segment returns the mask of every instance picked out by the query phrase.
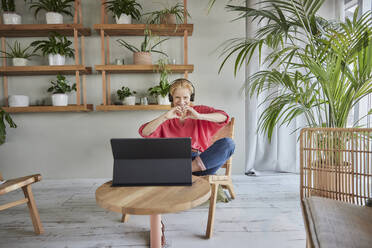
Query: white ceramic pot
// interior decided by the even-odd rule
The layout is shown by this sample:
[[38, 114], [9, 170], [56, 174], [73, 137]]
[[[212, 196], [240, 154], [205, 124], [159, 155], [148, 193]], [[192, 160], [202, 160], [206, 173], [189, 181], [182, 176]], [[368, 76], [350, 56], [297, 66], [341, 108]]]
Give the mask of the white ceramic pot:
[[47, 12], [46, 15], [46, 20], [47, 24], [63, 24], [63, 18], [62, 14], [55, 12]]
[[12, 58], [12, 62], [13, 66], [26, 66], [28, 61], [27, 59], [23, 58]]
[[64, 65], [65, 63], [65, 56], [63, 56], [59, 54], [50, 54], [48, 55], [49, 61], [49, 65]]
[[52, 97], [52, 105], [55, 106], [67, 106], [68, 104], [68, 95], [66, 94], [53, 94]]
[[152, 63], [152, 56], [150, 52], [134, 52], [133, 55], [133, 60], [134, 64], [147, 64], [151, 65]]
[[132, 22], [132, 17], [131, 15], [121, 14], [119, 18], [118, 19], [116, 15], [115, 17], [116, 23], [119, 24], [131, 24]]
[[125, 97], [123, 101], [123, 104], [126, 105], [135, 105], [136, 97], [134, 96], [128, 96], [130, 97]]
[[29, 105], [29, 97], [24, 95], [11, 95], [10, 97], [9, 95], [8, 102], [10, 107], [28, 107]]
[[168, 95], [164, 97], [160, 95], [158, 95], [157, 98], [157, 103], [160, 105], [170, 105], [170, 103]]
[[3, 23], [6, 24], [21, 24], [21, 16], [13, 12], [4, 12], [3, 15]]

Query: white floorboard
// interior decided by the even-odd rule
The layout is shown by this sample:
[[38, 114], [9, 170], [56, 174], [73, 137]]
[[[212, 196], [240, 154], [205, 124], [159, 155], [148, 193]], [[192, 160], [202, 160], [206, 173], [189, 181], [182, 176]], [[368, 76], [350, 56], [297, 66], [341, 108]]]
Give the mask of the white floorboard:
[[[305, 233], [299, 199], [299, 176], [294, 174], [263, 174], [259, 177], [237, 176], [232, 177], [238, 198], [228, 203], [217, 203], [214, 231], [214, 236], [209, 240], [204, 238], [208, 212], [208, 205], [203, 205], [185, 212], [163, 215], [166, 229], [167, 246], [177, 248], [190, 248], [198, 247], [202, 248], [249, 247], [257, 248], [274, 247], [292, 248], [305, 247]], [[131, 216], [128, 223], [120, 223], [120, 214], [106, 211], [96, 205], [95, 200], [95, 189], [109, 179], [75, 179], [73, 180], [44, 180], [32, 186], [37, 205], [45, 231], [43, 235], [35, 235], [26, 205], [22, 205], [0, 212], [0, 247], [24, 248], [57, 247], [69, 248], [76, 247], [82, 248], [91, 247], [149, 247], [149, 216]], [[23, 197], [21, 190], [0, 196], [0, 204]]]

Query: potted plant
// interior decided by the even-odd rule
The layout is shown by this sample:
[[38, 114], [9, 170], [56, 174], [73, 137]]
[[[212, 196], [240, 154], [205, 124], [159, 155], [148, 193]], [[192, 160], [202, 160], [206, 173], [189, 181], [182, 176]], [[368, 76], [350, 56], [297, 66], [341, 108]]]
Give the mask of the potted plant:
[[142, 9], [142, 6], [135, 1], [137, 0], [114, 0], [110, 1], [106, 1], [105, 4], [106, 9], [112, 12], [116, 21], [117, 24], [131, 24], [132, 22], [132, 18], [138, 20], [139, 20], [141, 16], [140, 9]]
[[35, 2], [32, 1], [34, 0], [30, 0], [31, 4], [30, 5], [30, 9], [35, 9], [34, 14], [36, 19], [36, 17], [40, 10], [45, 10], [46, 12], [46, 20], [47, 24], [63, 24], [63, 18], [62, 14], [65, 14], [70, 16], [73, 17], [72, 10], [72, 3], [74, 3], [74, 0], [35, 0]]
[[144, 40], [141, 44], [140, 48], [138, 48], [132, 45], [121, 39], [118, 39], [117, 42], [122, 46], [133, 52], [133, 60], [134, 64], [152, 64], [152, 57], [151, 53], [153, 52], [162, 54], [166, 56], [167, 56], [167, 54], [161, 51], [155, 50], [155, 48], [163, 42], [169, 39], [170, 38], [161, 39], [157, 38], [155, 42], [151, 42], [156, 39], [155, 38], [155, 37], [151, 35], [151, 31], [147, 30], [145, 30], [144, 35]]
[[49, 65], [64, 65], [66, 56], [69, 57], [74, 57], [74, 49], [70, 48], [70, 45], [73, 43], [66, 38], [66, 37], [56, 33], [53, 33], [49, 36], [48, 40], [41, 40], [32, 42], [31, 45], [35, 47], [34, 52], [41, 50], [43, 55], [44, 56], [48, 55], [49, 57]]
[[71, 85], [70, 87], [70, 82], [66, 80], [66, 77], [62, 75], [57, 75], [57, 80], [55, 81], [51, 81], [52, 87], [48, 88], [47, 92], [52, 92], [52, 105], [55, 106], [67, 106], [68, 104], [68, 95], [65, 93], [69, 93], [73, 91], [76, 91], [76, 84]]
[[6, 24], [21, 24], [21, 16], [16, 13], [15, 10], [15, 0], [1, 0], [1, 8], [3, 12], [3, 23]]
[[4, 144], [5, 143], [6, 135], [6, 122], [8, 123], [9, 127], [14, 128], [18, 127], [17, 126], [13, 121], [10, 115], [6, 112], [0, 107], [0, 145]]
[[[345, 22], [328, 21], [318, 16], [317, 12], [324, 1], [311, 0], [304, 2], [289, 2], [269, 0], [259, 8], [250, 8], [243, 6], [227, 5], [230, 10], [239, 12], [239, 16], [244, 17], [248, 16], [255, 20], [260, 20], [262, 27], [257, 30], [253, 37], [240, 39], [232, 39], [226, 42], [221, 55], [225, 57], [220, 67], [220, 71], [228, 59], [236, 54], [235, 73], [244, 63], [251, 63], [252, 56], [257, 51], [261, 61], [266, 62], [267, 68], [254, 73], [248, 78], [246, 86], [247, 93], [258, 95], [266, 92], [269, 96], [264, 99], [264, 109], [258, 121], [259, 130], [265, 132], [270, 140], [277, 125], [289, 124], [295, 121], [297, 117], [302, 116], [306, 122], [306, 127], [331, 128], [342, 128], [347, 127], [347, 120], [354, 106], [362, 100], [370, 95], [372, 91], [372, 42], [371, 31], [372, 14], [368, 12], [359, 17], [357, 8], [352, 19], [347, 18]], [[320, 175], [326, 171], [347, 170], [348, 165], [344, 160], [345, 152], [339, 152], [347, 145], [337, 138], [329, 136], [326, 130], [319, 135], [314, 137], [317, 146], [330, 152], [318, 153], [314, 166], [320, 170], [314, 170], [313, 178], [325, 178], [329, 175]], [[268, 53], [261, 52], [266, 48]], [[303, 34], [299, 40], [299, 33]]]
[[167, 59], [159, 59], [158, 61], [160, 76], [160, 80], [159, 85], [149, 88], [148, 91], [151, 96], [153, 96], [157, 97], [157, 103], [160, 105], [170, 105], [168, 94], [169, 94], [170, 86], [168, 78], [169, 71], [166, 67], [167, 61]]
[[118, 99], [122, 101], [124, 105], [135, 105], [136, 97], [134, 95], [138, 92], [134, 91], [131, 91], [129, 87], [127, 87], [123, 86], [121, 89], [117, 90]]
[[37, 56], [37, 54], [33, 52], [28, 52], [27, 50], [32, 46], [29, 46], [24, 49], [22, 49], [20, 43], [17, 41], [16, 40], [13, 47], [11, 46], [7, 43], [7, 47], [8, 46], [10, 51], [8, 52], [4, 51], [0, 51], [0, 52], [5, 55], [0, 57], [3, 58], [11, 58], [13, 66], [26, 66], [29, 58], [33, 56]]
[[[178, 3], [173, 6], [170, 7], [166, 6], [162, 6], [164, 7], [162, 10], [150, 12], [143, 15], [149, 15], [148, 20], [147, 18], [147, 23], [152, 24], [172, 24], [183, 23], [184, 19], [184, 6], [180, 3]], [[190, 15], [187, 10], [186, 13], [189, 18], [191, 16]]]

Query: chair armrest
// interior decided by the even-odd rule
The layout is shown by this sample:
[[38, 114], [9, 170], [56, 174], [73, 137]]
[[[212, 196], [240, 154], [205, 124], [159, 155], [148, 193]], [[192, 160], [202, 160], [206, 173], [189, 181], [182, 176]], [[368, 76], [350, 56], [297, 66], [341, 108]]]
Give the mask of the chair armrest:
[[40, 181], [42, 178], [40, 174], [36, 174], [28, 176], [12, 179], [8, 180], [4, 183], [0, 185], [0, 195], [2, 195], [15, 190], [23, 187], [36, 182]]

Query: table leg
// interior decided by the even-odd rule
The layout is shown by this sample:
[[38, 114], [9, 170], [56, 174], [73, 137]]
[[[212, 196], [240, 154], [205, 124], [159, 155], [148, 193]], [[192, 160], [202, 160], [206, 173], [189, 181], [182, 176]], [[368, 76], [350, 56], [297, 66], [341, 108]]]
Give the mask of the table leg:
[[155, 214], [150, 216], [150, 243], [151, 243], [150, 247], [153, 248], [161, 248], [161, 238], [162, 234], [161, 229], [161, 215], [157, 214]]

